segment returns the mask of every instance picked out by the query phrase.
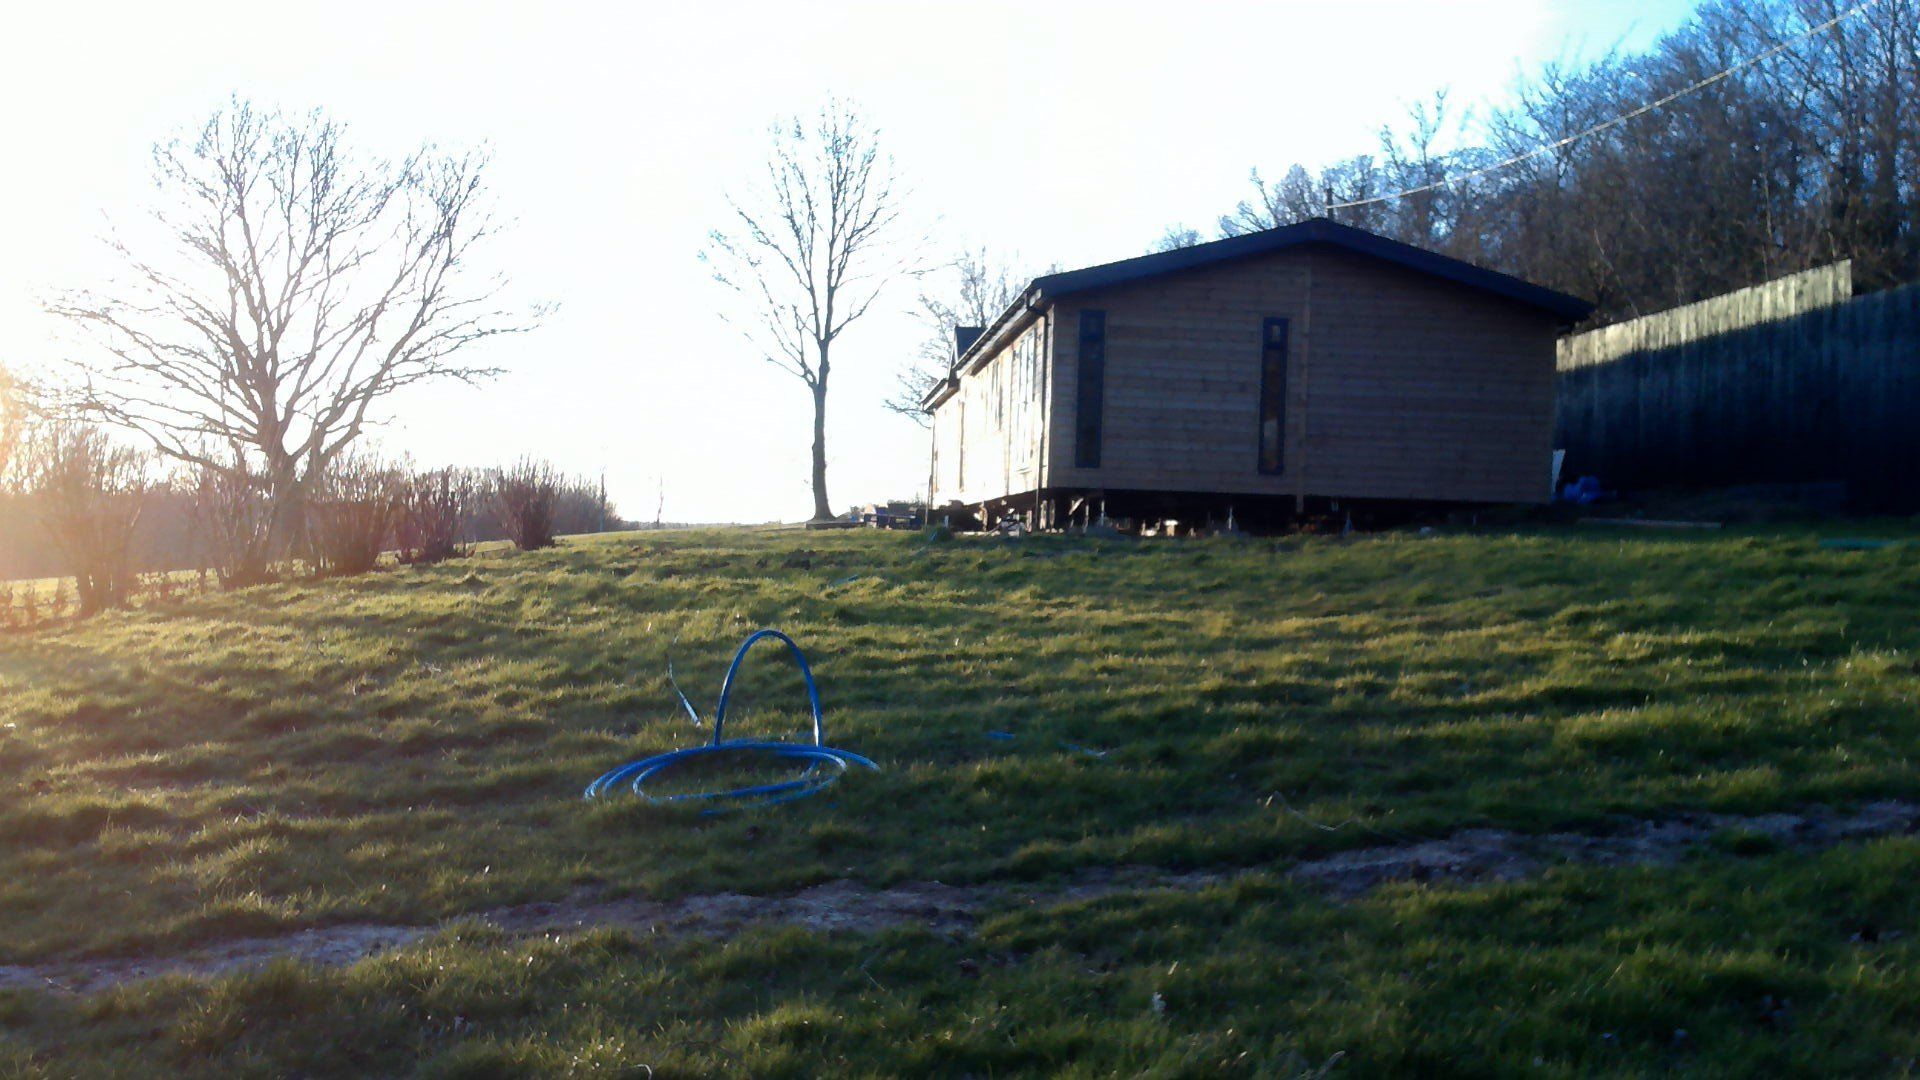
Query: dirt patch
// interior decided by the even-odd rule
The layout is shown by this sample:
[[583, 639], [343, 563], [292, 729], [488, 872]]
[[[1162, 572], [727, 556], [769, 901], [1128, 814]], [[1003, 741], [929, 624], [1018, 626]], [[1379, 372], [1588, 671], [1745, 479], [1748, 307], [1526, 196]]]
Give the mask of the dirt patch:
[[[986, 887], [964, 889], [933, 882], [908, 884], [878, 891], [849, 881], [835, 881], [782, 897], [758, 897], [735, 893], [706, 894], [663, 902], [640, 899], [597, 899], [587, 894], [566, 900], [495, 909], [456, 920], [487, 924], [516, 935], [544, 935], [611, 926], [646, 933], [712, 937], [752, 924], [790, 925], [821, 932], [871, 933], [909, 923], [941, 933], [962, 934], [972, 927], [974, 915], [996, 892]], [[160, 975], [215, 976], [258, 968], [283, 958], [325, 966], [342, 966], [416, 942], [443, 931], [452, 924], [413, 926], [356, 923], [317, 928], [280, 936], [237, 939], [183, 953], [132, 960], [75, 961], [40, 965], [0, 966], [0, 990], [34, 989], [83, 994]]]
[[822, 932], [870, 933], [909, 923], [940, 933], [962, 933], [971, 928], [975, 913], [981, 906], [984, 888], [962, 888], [935, 882], [909, 883], [879, 891], [842, 879], [785, 896], [763, 897], [734, 893], [703, 894], [665, 902], [638, 899], [602, 900], [580, 899], [519, 907], [483, 914], [477, 918], [512, 933], [554, 933], [609, 926], [655, 932], [712, 936], [752, 924], [773, 923]]
[[[516, 935], [544, 935], [607, 927], [678, 936], [715, 937], [749, 925], [787, 925], [818, 932], [872, 933], [907, 924], [954, 937], [968, 933], [982, 912], [1012, 904], [1053, 905], [1147, 890], [1197, 890], [1262, 870], [1204, 871], [1178, 874], [1138, 866], [1086, 870], [1062, 884], [1031, 888], [997, 885], [956, 886], [920, 881], [877, 890], [848, 880], [833, 881], [785, 896], [761, 897], [735, 893], [706, 894], [665, 901], [578, 896], [562, 901], [521, 905], [477, 913], [459, 921], [484, 923]], [[1666, 865], [1716, 842], [1734, 851], [1821, 848], [1848, 841], [1913, 832], [1920, 823], [1920, 805], [1884, 800], [1845, 814], [1826, 810], [1747, 816], [1696, 813], [1639, 823], [1609, 834], [1523, 834], [1491, 829], [1465, 830], [1446, 838], [1361, 848], [1295, 864], [1284, 872], [1339, 899], [1351, 899], [1390, 881], [1466, 883], [1521, 880], [1558, 861], [1611, 865]], [[41, 990], [81, 995], [160, 975], [211, 977], [252, 969], [283, 959], [336, 967], [418, 942], [453, 925], [409, 926], [361, 923], [322, 927], [279, 936], [238, 939], [183, 953], [130, 960], [75, 961], [0, 967], [0, 990]]]
[[1782, 813], [1753, 816], [1692, 813], [1658, 821], [1641, 822], [1612, 834], [1561, 833], [1533, 835], [1490, 829], [1462, 831], [1444, 839], [1353, 850], [1295, 865], [1290, 875], [1346, 899], [1385, 883], [1400, 880], [1468, 882], [1517, 880], [1532, 875], [1548, 863], [1572, 861], [1607, 865], [1667, 865], [1703, 846], [1723, 840], [1730, 846], [1818, 848], [1849, 840], [1911, 832], [1920, 821], [1920, 805], [1884, 800], [1845, 814], [1819, 809], [1800, 814]]
[[374, 924], [345, 924], [302, 931], [283, 936], [235, 939], [185, 953], [130, 960], [79, 961], [33, 966], [0, 966], [0, 990], [34, 989], [86, 994], [121, 984], [164, 975], [211, 977], [262, 967], [284, 957], [323, 966], [346, 966], [377, 953], [410, 944], [439, 930], [435, 927], [408, 927]]

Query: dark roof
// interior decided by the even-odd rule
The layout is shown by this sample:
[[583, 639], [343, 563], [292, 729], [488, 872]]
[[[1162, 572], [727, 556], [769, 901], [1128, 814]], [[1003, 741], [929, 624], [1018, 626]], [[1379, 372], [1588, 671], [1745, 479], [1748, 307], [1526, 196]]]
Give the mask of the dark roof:
[[977, 326], [956, 326], [953, 331], [955, 340], [955, 358], [964, 355], [972, 345], [985, 331], [985, 327]]
[[[1292, 225], [1037, 278], [990, 326], [966, 338], [956, 329], [959, 354], [953, 371], [956, 378], [1010, 328], [1020, 325], [1022, 316], [1036, 311], [1041, 304], [1084, 291], [1139, 282], [1240, 258], [1272, 253], [1309, 245], [1325, 245], [1359, 253], [1544, 311], [1569, 325], [1584, 319], [1595, 307], [1590, 302], [1507, 275], [1324, 218], [1313, 218]], [[952, 378], [934, 386], [922, 404], [927, 405], [956, 382]]]
[[1589, 302], [1459, 260], [1322, 218], [1314, 218], [1292, 225], [1082, 269], [1040, 277], [1032, 284], [1049, 298], [1162, 276], [1237, 258], [1270, 253], [1308, 244], [1325, 244], [1350, 250], [1548, 311], [1570, 323], [1585, 318], [1594, 308]]

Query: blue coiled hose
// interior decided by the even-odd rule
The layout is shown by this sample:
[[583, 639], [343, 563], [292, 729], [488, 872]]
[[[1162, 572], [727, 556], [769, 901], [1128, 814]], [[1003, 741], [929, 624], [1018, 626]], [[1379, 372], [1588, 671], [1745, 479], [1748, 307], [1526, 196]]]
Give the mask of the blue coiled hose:
[[[715, 713], [712, 742], [628, 763], [602, 775], [584, 790], [587, 799], [612, 795], [623, 785], [648, 802], [660, 805], [703, 802], [714, 803], [713, 810], [769, 805], [805, 798], [831, 785], [853, 764], [878, 771], [879, 767], [868, 758], [824, 744], [822, 710], [817, 687], [804, 653], [792, 639], [777, 629], [760, 629], [744, 639], [726, 672]], [[792, 652], [804, 680], [812, 713], [813, 739], [812, 744], [756, 741], [723, 741], [723, 729], [732, 683], [750, 648], [763, 637], [779, 640]], [[808, 763], [808, 770], [792, 780], [719, 791], [657, 796], [644, 791], [645, 782], [692, 759], [730, 753], [750, 754]], [[682, 702], [697, 721], [698, 715], [683, 696]]]

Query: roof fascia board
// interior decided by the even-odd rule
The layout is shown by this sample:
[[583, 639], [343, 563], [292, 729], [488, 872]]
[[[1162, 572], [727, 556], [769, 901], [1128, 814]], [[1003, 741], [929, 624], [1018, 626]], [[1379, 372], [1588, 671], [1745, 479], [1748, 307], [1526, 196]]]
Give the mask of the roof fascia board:
[[1140, 281], [1251, 256], [1315, 244], [1338, 247], [1551, 312], [1569, 324], [1586, 317], [1594, 306], [1585, 301], [1523, 280], [1323, 218], [1317, 218], [1278, 228], [1042, 277], [1034, 284], [1052, 297]]
[[956, 360], [949, 377], [937, 385], [923, 401], [923, 410], [930, 411], [943, 402], [958, 386], [959, 380], [979, 369], [1013, 337], [1030, 325], [1049, 299], [1035, 283], [1029, 286]]

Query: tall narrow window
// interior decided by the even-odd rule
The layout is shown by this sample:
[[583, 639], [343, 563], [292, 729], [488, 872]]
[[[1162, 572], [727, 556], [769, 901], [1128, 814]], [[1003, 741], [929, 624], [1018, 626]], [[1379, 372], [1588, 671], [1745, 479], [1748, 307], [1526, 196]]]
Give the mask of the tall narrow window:
[[1259, 439], [1258, 469], [1261, 474], [1279, 474], [1283, 471], [1288, 355], [1287, 351], [1288, 323], [1287, 319], [1274, 317], [1264, 320], [1262, 336], [1261, 369], [1259, 404]]
[[1104, 386], [1104, 349], [1105, 343], [1104, 312], [1088, 310], [1080, 312], [1077, 373], [1075, 451], [1075, 466], [1081, 468], [1098, 468], [1101, 463]]

